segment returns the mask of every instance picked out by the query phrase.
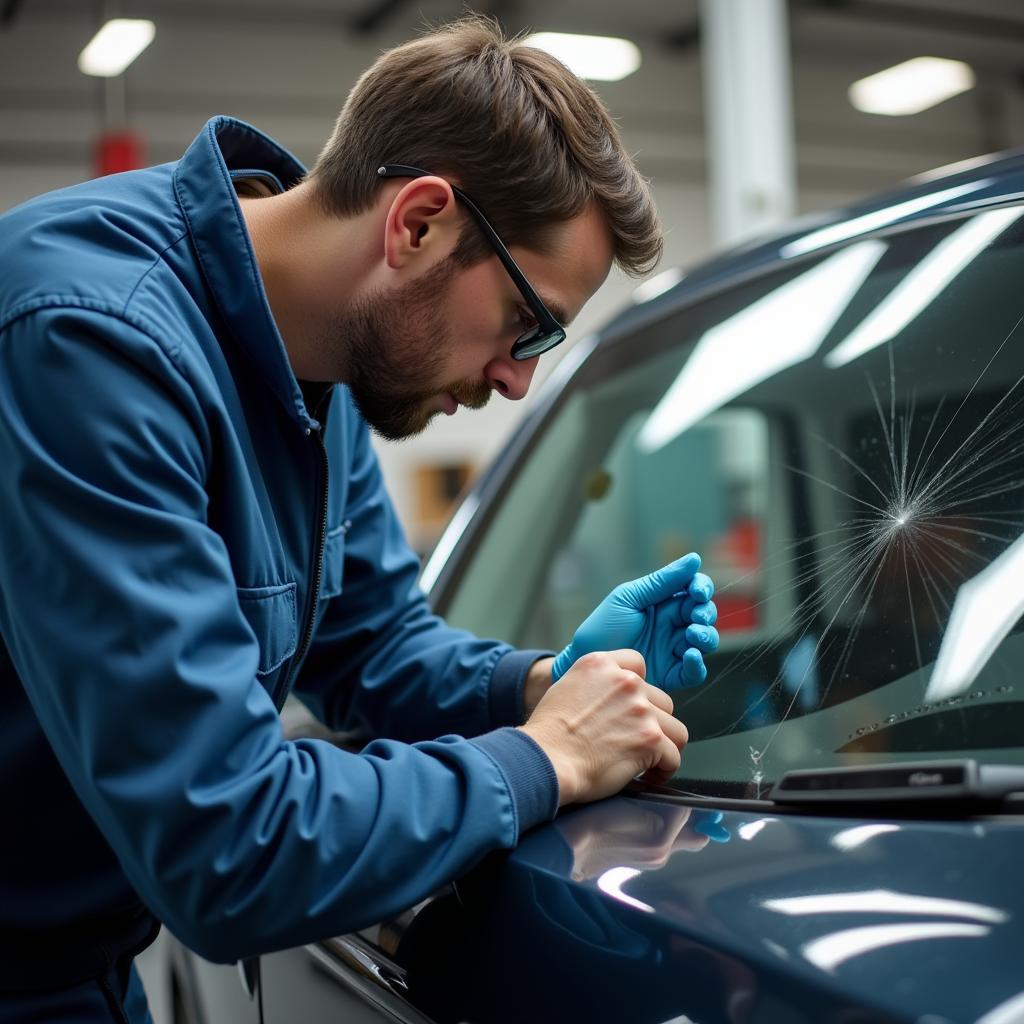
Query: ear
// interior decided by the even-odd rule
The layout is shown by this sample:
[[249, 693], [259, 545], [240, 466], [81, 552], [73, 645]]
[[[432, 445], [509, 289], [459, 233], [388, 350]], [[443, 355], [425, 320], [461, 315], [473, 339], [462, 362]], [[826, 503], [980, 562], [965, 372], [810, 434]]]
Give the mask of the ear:
[[414, 179], [403, 186], [394, 197], [386, 213], [384, 242], [386, 263], [390, 269], [400, 269], [415, 261], [423, 265], [424, 255], [432, 262], [438, 262], [450, 254], [458, 240], [459, 222], [455, 196], [449, 184], [442, 178], [432, 176]]

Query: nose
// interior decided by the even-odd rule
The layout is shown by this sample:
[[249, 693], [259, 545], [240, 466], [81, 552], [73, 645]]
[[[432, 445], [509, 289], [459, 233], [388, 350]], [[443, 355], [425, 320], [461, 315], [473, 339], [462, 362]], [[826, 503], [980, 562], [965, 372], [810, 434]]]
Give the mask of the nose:
[[515, 401], [524, 398], [528, 392], [539, 359], [539, 355], [527, 360], [515, 360], [509, 356], [491, 361], [483, 372], [489, 384], [504, 398]]

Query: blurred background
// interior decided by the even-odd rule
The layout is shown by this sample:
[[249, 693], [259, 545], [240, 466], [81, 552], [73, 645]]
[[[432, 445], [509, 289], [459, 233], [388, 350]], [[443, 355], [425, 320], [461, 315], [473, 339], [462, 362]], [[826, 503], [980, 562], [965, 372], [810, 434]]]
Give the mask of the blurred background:
[[[517, 427], [544, 378], [576, 342], [622, 307], [675, 281], [684, 269], [719, 248], [766, 230], [783, 219], [833, 207], [944, 165], [1024, 144], [1024, 5], [1018, 0], [584, 0], [481, 0], [472, 9], [495, 15], [510, 32], [559, 33], [540, 41], [571, 64], [598, 56], [597, 67], [578, 66], [603, 98], [652, 186], [668, 233], [664, 261], [645, 283], [614, 273], [573, 325], [568, 343], [542, 360], [531, 396], [518, 404], [495, 399], [486, 410], [437, 419], [422, 436], [402, 444], [378, 446], [392, 495], [414, 546], [428, 552], [459, 493]], [[310, 164], [324, 142], [351, 85], [380, 52], [468, 9], [454, 0], [86, 0], [0, 0], [0, 212], [43, 192], [105, 173], [177, 159], [211, 115], [229, 114], [252, 122]], [[102, 26], [117, 18], [131, 21], [129, 36], [86, 49]], [[127, 53], [141, 45], [136, 57], [119, 69]]]

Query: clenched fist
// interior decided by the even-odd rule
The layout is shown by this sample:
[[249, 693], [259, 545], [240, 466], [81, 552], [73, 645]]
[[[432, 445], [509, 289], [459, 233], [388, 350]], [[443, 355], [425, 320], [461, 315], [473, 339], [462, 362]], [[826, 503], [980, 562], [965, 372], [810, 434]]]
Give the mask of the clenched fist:
[[681, 752], [688, 739], [686, 727], [672, 715], [673, 705], [670, 696], [645, 681], [646, 667], [642, 656], [633, 650], [588, 653], [579, 658], [557, 683], [544, 694], [528, 721], [520, 728], [542, 747], [554, 766], [560, 789], [560, 805], [597, 800], [618, 792], [630, 779], [642, 774], [653, 781], [664, 781], [679, 769]]

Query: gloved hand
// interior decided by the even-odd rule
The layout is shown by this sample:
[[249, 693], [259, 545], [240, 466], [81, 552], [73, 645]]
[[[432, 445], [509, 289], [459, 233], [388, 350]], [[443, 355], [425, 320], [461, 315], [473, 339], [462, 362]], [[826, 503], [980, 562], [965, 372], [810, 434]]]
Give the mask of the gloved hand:
[[714, 626], [718, 612], [711, 598], [715, 587], [710, 577], [697, 571], [701, 564], [699, 554], [690, 553], [650, 575], [617, 586], [577, 629], [570, 644], [555, 658], [551, 676], [555, 682], [585, 653], [629, 648], [639, 651], [645, 659], [647, 682], [665, 689], [698, 685], [705, 680], [707, 673], [702, 654], [718, 649], [719, 635]]

